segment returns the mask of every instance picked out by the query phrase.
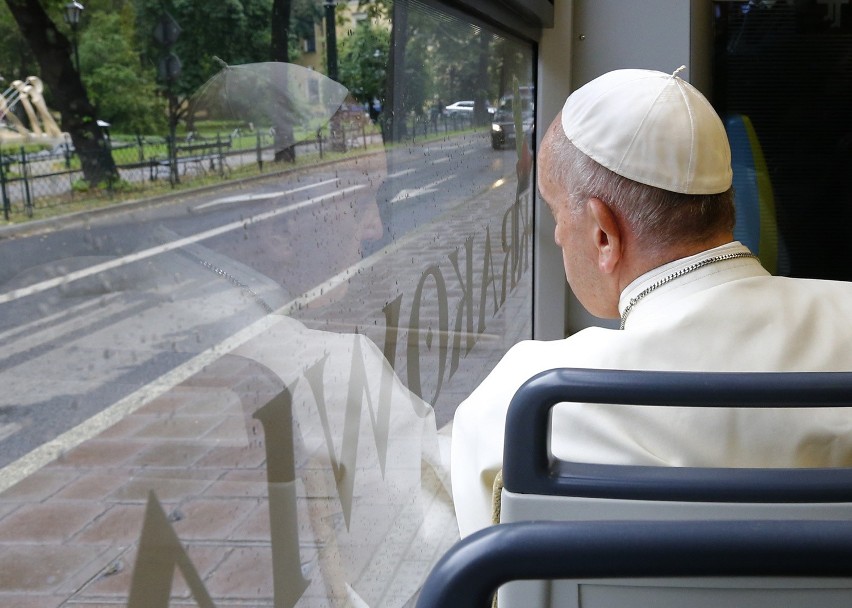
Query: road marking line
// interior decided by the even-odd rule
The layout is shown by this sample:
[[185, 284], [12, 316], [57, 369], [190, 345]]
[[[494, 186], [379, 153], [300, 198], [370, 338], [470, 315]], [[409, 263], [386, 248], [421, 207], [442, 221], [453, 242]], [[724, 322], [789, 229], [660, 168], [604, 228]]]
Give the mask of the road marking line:
[[65, 321], [66, 317], [79, 312], [89, 309], [96, 309], [103, 306], [111, 300], [120, 296], [117, 292], [110, 294], [106, 294], [100, 298], [87, 301], [44, 317], [39, 317], [25, 324], [16, 326], [0, 333], [0, 343], [16, 338], [21, 335], [32, 334], [43, 330], [39, 326], [46, 326], [57, 320]]
[[338, 181], [336, 177], [327, 180], [293, 189], [284, 191], [277, 191], [268, 193], [254, 194], [244, 194], [221, 198], [193, 207], [192, 210], [200, 210], [216, 206], [238, 202], [245, 202], [263, 200], [282, 196], [310, 189]]
[[370, 266], [377, 260], [402, 247], [409, 239], [403, 238], [376, 252], [278, 309], [273, 313], [262, 318], [168, 372], [64, 433], [32, 450], [25, 455], [0, 469], [0, 494], [17, 483], [55, 460], [63, 454], [109, 428], [124, 418], [198, 373], [221, 357], [253, 338], [265, 332], [280, 321], [280, 316], [288, 316], [292, 311], [300, 309]]
[[392, 204], [405, 200], [419, 196], [437, 191], [437, 186], [456, 177], [456, 174], [451, 174], [418, 188], [406, 189], [401, 190], [394, 198], [389, 201]]
[[411, 173], [415, 172], [415, 169], [411, 168], [409, 169], [401, 170], [387, 175], [387, 178], [394, 178], [410, 174]]
[[12, 435], [21, 429], [21, 424], [17, 423], [6, 423], [4, 424], [0, 424], [0, 441], [1, 441]]
[[96, 274], [177, 249], [186, 245], [208, 239], [224, 233], [242, 228], [250, 224], [272, 218], [282, 214], [296, 211], [305, 207], [320, 203], [337, 196], [343, 196], [366, 187], [366, 185], [358, 185], [309, 199], [300, 203], [290, 206], [272, 210], [238, 221], [232, 222], [216, 228], [118, 258], [58, 277], [0, 295], [0, 304], [9, 302], [32, 295]]

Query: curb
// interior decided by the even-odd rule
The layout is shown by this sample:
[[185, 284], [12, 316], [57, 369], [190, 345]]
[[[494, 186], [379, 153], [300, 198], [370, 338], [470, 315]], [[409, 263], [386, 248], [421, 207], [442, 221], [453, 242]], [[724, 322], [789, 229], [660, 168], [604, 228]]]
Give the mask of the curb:
[[176, 201], [180, 199], [226, 188], [235, 187], [245, 184], [279, 177], [298, 172], [345, 162], [366, 156], [387, 153], [384, 149], [377, 151], [370, 151], [345, 158], [330, 160], [299, 167], [293, 167], [267, 173], [230, 180], [225, 180], [221, 182], [154, 196], [149, 198], [131, 200], [96, 208], [23, 223], [0, 226], [0, 241], [50, 232], [60, 227], [84, 224], [88, 221], [98, 217], [140, 209], [154, 207]]

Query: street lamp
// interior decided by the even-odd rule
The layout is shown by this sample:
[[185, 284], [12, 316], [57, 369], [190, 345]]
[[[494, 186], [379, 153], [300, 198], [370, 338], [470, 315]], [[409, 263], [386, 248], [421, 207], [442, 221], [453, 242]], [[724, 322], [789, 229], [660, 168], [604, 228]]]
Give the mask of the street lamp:
[[84, 9], [83, 5], [75, 0], [65, 5], [64, 10], [64, 18], [66, 23], [70, 25], [73, 36], [73, 41], [72, 41], [76, 67], [78, 74], [80, 73], [80, 68], [77, 39], [77, 35], [81, 14]]

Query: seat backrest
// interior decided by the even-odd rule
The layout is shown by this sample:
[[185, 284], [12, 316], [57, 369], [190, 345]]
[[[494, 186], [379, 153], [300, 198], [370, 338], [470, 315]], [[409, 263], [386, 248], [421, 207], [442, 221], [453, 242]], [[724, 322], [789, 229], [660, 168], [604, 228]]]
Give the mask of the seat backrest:
[[[572, 579], [580, 582], [578, 593], [561, 606], [631, 606], [783, 606], [787, 607], [848, 606], [852, 592], [852, 523], [844, 521], [740, 521], [644, 522], [523, 522], [493, 526], [460, 540], [436, 565], [424, 583], [416, 608], [487, 607], [496, 588], [510, 581], [537, 579]], [[679, 587], [676, 594], [661, 594], [662, 586]], [[528, 598], [520, 605], [532, 608], [538, 605]], [[625, 578], [634, 585], [629, 588], [622, 585]]]
[[[803, 373], [711, 373], [568, 369], [559, 369], [541, 373], [524, 384], [513, 399], [507, 415], [500, 522], [535, 520], [708, 520], [737, 519], [760, 520], [852, 520], [852, 469], [759, 469], [622, 466], [563, 462], [553, 457], [548, 450], [550, 408], [559, 403], [599, 403], [693, 407], [801, 408], [842, 407], [852, 405], [852, 372]], [[576, 596], [577, 587], [551, 586], [535, 583], [519, 583], [501, 589], [501, 607], [547, 605], [530, 603], [530, 598]]]

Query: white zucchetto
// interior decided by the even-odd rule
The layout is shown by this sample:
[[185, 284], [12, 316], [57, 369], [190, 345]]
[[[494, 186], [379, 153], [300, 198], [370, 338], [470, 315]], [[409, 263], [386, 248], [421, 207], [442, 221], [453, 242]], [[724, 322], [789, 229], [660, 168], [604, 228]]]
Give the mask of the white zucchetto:
[[694, 87], [677, 76], [678, 70], [673, 74], [641, 69], [624, 69], [606, 73], [573, 92], [564, 104], [561, 120], [565, 135], [580, 151], [617, 174], [641, 183], [680, 193], [693, 194], [714, 194], [726, 191], [732, 185], [731, 154], [727, 136], [721, 120], [707, 99]]

